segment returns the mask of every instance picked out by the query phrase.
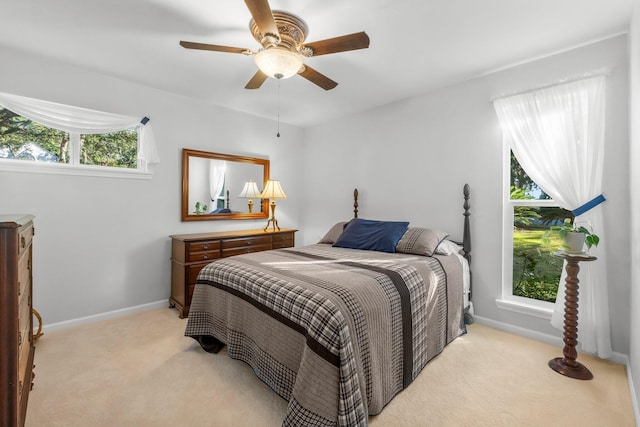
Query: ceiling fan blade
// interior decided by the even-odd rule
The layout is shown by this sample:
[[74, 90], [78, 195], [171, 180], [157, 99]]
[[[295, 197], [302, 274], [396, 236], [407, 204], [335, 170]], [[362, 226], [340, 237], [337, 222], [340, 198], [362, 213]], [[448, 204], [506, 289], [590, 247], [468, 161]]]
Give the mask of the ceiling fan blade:
[[200, 43], [185, 41], [180, 41], [179, 44], [185, 48], [190, 49], [204, 50], [224, 52], [233, 53], [238, 53], [251, 54], [251, 49], [233, 47], [216, 45]]
[[253, 53], [250, 49], [243, 48], [241, 47], [221, 46], [214, 44], [188, 42], [180, 39], [180, 46], [189, 49], [208, 50], [212, 50], [216, 52], [242, 53], [249, 55]]
[[325, 90], [330, 90], [336, 87], [338, 83], [330, 79], [324, 75], [318, 72], [305, 64], [302, 71], [299, 72], [300, 75], [311, 82], [319, 86]]
[[245, 0], [245, 3], [249, 10], [258, 28], [264, 36], [269, 34], [274, 36], [279, 42], [280, 38], [278, 28], [273, 16], [272, 11], [267, 0]]
[[322, 55], [366, 48], [368, 48], [370, 41], [368, 36], [364, 31], [361, 32], [313, 42], [305, 45], [313, 50], [313, 56], [318, 56]]
[[262, 70], [257, 70], [257, 71], [245, 87], [245, 89], [257, 89], [261, 87], [261, 86], [268, 77], [268, 76], [261, 71]]

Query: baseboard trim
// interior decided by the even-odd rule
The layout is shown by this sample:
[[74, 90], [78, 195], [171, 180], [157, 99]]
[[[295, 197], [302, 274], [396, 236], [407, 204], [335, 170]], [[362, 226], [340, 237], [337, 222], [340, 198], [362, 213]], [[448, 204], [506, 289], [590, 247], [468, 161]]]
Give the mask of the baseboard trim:
[[640, 408], [638, 405], [638, 396], [635, 389], [633, 385], [634, 383], [632, 375], [632, 371], [629, 363], [627, 363], [626, 368], [629, 385], [630, 394], [633, 407], [636, 424], [638, 426], [640, 426]]
[[[562, 348], [564, 345], [561, 337], [554, 336], [498, 321], [475, 315], [474, 314], [474, 319], [477, 323], [517, 335], [532, 339]], [[607, 360], [627, 366], [629, 361], [628, 356], [624, 354], [616, 352], [612, 352], [611, 356], [607, 358]]]
[[92, 323], [98, 321], [116, 318], [154, 309], [168, 307], [167, 299], [154, 302], [126, 308], [111, 311], [75, 319], [49, 324], [43, 324], [43, 332], [51, 332], [76, 326]]

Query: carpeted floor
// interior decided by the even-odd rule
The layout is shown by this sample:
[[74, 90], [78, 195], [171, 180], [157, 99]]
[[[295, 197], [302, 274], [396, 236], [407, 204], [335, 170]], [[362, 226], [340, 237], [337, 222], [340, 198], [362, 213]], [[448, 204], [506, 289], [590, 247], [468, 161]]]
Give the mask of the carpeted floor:
[[[230, 359], [224, 350], [216, 355], [206, 353], [191, 339], [183, 336], [186, 320], [179, 319], [175, 310], [157, 309], [129, 316], [47, 333], [36, 342], [35, 385], [30, 395], [26, 427], [61, 426], [190, 426], [280, 426], [287, 404], [257, 378], [246, 363]], [[370, 417], [369, 424], [373, 427], [394, 426], [578, 426], [582, 427], [635, 426], [625, 366], [580, 354], [578, 359], [592, 371], [595, 377], [592, 381], [574, 380], [557, 374], [547, 366], [548, 359], [562, 355], [561, 349], [475, 324], [468, 328], [468, 334], [457, 339], [426, 367], [410, 387], [396, 396], [378, 416]]]

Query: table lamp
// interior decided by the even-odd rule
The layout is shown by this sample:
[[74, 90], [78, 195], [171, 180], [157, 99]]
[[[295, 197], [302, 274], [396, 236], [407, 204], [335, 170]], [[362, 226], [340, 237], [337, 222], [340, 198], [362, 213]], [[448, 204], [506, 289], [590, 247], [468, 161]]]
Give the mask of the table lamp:
[[276, 206], [275, 199], [282, 198], [287, 198], [287, 197], [283, 190], [279, 181], [277, 180], [268, 180], [266, 184], [264, 189], [260, 195], [260, 199], [270, 199], [271, 213], [271, 217], [263, 230], [266, 231], [271, 223], [274, 232], [276, 228], [279, 230], [281, 230], [275, 217], [275, 212]]
[[241, 192], [238, 196], [240, 198], [248, 198], [248, 205], [249, 213], [252, 213], [253, 205], [253, 198], [260, 198], [260, 192], [255, 181], [251, 180], [245, 182], [244, 187]]

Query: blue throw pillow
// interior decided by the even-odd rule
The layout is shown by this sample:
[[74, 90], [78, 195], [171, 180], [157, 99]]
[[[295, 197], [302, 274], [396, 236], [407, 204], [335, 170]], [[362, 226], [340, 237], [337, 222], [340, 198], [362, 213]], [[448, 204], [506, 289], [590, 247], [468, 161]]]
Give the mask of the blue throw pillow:
[[349, 222], [345, 227], [343, 232], [333, 245], [335, 247], [381, 251], [391, 253], [396, 252], [396, 245], [408, 228], [409, 222], [391, 221], [381, 221], [362, 219], [356, 218]]

